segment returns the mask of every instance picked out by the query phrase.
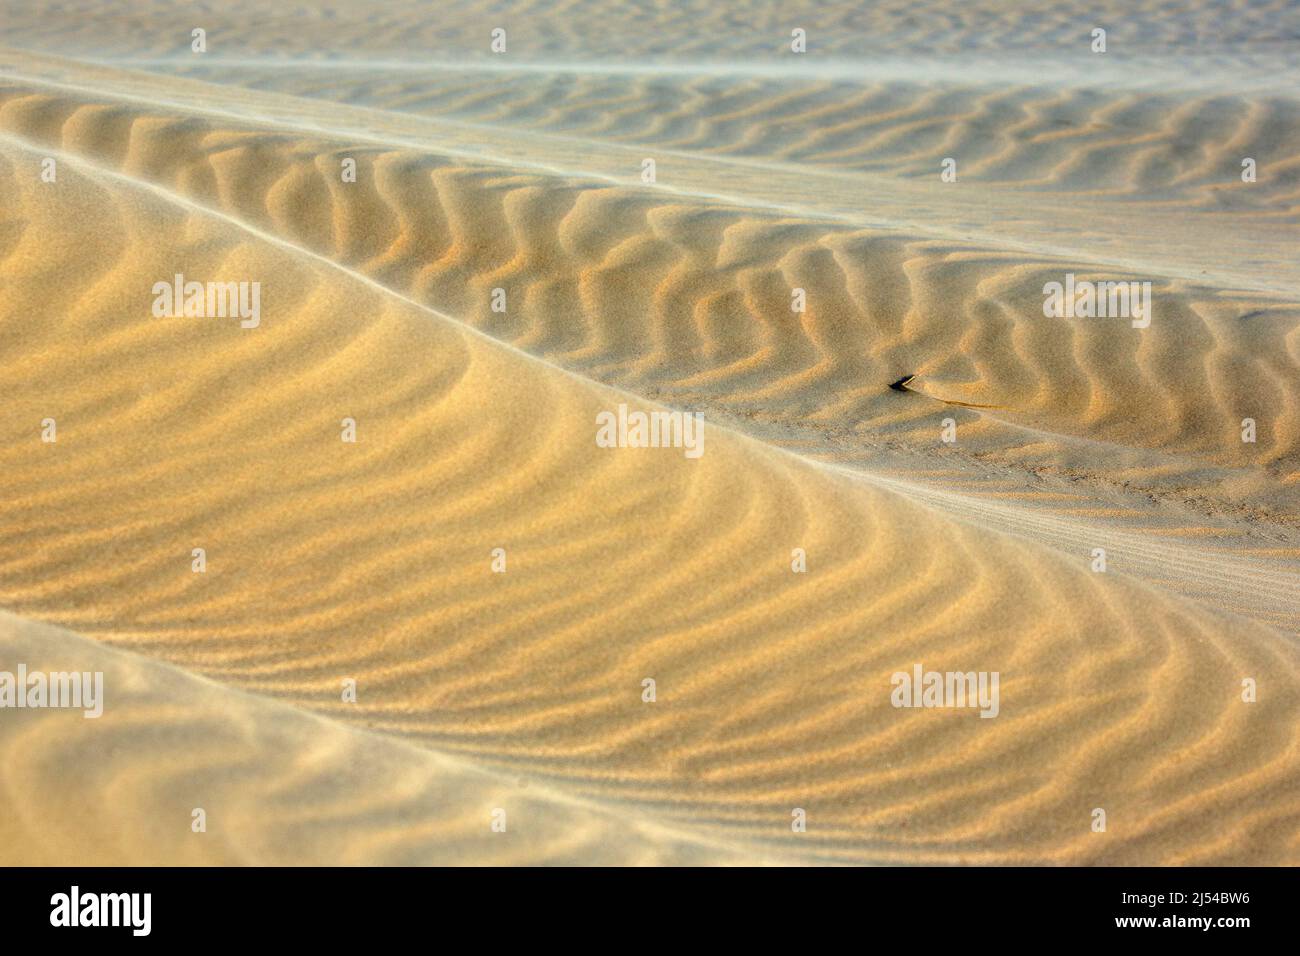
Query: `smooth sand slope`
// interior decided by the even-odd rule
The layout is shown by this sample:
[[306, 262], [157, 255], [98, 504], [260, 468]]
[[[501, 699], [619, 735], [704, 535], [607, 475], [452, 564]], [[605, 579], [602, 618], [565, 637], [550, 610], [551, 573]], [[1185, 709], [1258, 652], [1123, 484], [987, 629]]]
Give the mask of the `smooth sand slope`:
[[[110, 701], [99, 721], [62, 711], [0, 711], [2, 862], [451, 862], [1294, 863], [1300, 860], [1300, 299], [1293, 256], [1300, 115], [1295, 100], [1237, 85], [1244, 112], [1196, 90], [1145, 91], [1141, 82], [929, 91], [904, 80], [765, 79], [667, 64], [554, 78], [554, 68], [482, 69], [487, 79], [377, 65], [220, 70], [122, 39], [114, 56], [0, 52], [0, 608], [0, 665], [105, 670]], [[705, 454], [596, 447], [596, 413], [622, 405], [704, 412]], [[1041, 288], [1063, 275], [1153, 282], [1154, 321], [1044, 318]], [[890, 675], [925, 668], [1001, 673], [1000, 715], [891, 707]], [[151, 287], [179, 272], [197, 280], [261, 281], [262, 320], [153, 317]], [[1270, 177], [1255, 190], [1235, 179], [1235, 142], [1268, 147]], [[959, 183], [939, 184], [936, 157], [962, 156]], [[640, 153], [660, 157], [658, 183], [639, 182]], [[53, 49], [35, 23], [9, 42]], [[192, 808], [209, 810], [208, 833], [189, 832]], [[353, 59], [393, 58], [378, 38]], [[1240, 441], [1241, 418], [1258, 420], [1258, 441]], [[587, 41], [553, 33], [546, 54]], [[791, 809], [807, 810], [808, 832], [791, 833]], [[808, 573], [791, 573], [791, 549], [807, 551]], [[507, 833], [488, 829], [494, 807], [508, 811]], [[340, 442], [342, 419], [356, 419], [358, 442]], [[1109, 551], [1107, 574], [1089, 568], [1096, 547]], [[357, 703], [339, 700], [342, 680], [358, 681]], [[793, 287], [807, 290], [807, 312], [790, 311]], [[40, 441], [44, 418], [58, 421], [58, 442]], [[356, 159], [357, 182], [340, 181], [342, 159]], [[509, 570], [492, 573], [492, 549], [505, 548]]]

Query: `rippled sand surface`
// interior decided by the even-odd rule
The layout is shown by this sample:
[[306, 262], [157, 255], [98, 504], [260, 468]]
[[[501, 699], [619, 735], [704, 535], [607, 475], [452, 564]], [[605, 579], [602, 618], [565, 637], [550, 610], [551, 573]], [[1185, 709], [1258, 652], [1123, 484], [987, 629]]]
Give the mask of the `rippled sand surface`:
[[[6, 12], [0, 74], [0, 671], [103, 672], [104, 716], [67, 709], [0, 708], [0, 862], [48, 864], [791, 864], [1294, 864], [1300, 861], [1300, 100], [1294, 5], [1191, 2], [1148, 12], [1051, 4], [464, 3], [433, 15], [426, 4], [305, 2], [292, 16], [242, 1], [207, 5], [72, 2]], [[617, 409], [703, 413], [703, 450], [598, 447], [597, 416]], [[1044, 287], [1065, 278], [1151, 284], [1151, 320], [1044, 316]], [[155, 315], [155, 285], [179, 274], [196, 281], [259, 282], [259, 319]], [[999, 674], [998, 709], [894, 707], [892, 676], [929, 670]], [[1107, 28], [1106, 53], [1090, 50], [1092, 26]]]

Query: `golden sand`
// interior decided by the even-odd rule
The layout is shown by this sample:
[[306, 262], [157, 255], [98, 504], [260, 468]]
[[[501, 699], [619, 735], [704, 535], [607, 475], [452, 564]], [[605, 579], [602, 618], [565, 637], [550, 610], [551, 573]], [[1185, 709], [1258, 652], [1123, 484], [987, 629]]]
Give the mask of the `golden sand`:
[[[1270, 65], [1268, 47], [1212, 55], [1183, 83], [1177, 28], [1156, 20], [1162, 56], [1124, 58], [1122, 13], [1105, 74], [1054, 47], [1055, 7], [908, 32], [903, 6], [817, 5], [806, 62], [781, 55], [791, 27], [762, 4], [742, 27], [669, 14], [650, 36], [616, 4], [594, 5], [601, 31], [570, 9], [521, 4], [506, 60], [487, 52], [491, 15], [458, 10], [429, 34], [413, 4], [373, 17], [325, 1], [302, 23], [211, 13], [209, 60], [189, 52], [190, 17], [161, 4], [65, 6], [12, 21], [0, 67], [0, 667], [105, 673], [105, 714], [0, 708], [0, 863], [653, 863], [1294, 864], [1300, 861], [1300, 302], [1300, 104], [1234, 61]], [[1151, 282], [1152, 320], [1043, 316], [1043, 286], [1069, 274], [1082, 281]], [[890, 682], [914, 669], [1000, 674], [999, 712], [894, 707]], [[598, 447], [596, 421], [617, 408], [704, 413], [704, 450]], [[261, 284], [259, 321], [153, 314], [153, 288], [176, 277]], [[1019, 80], [998, 81], [996, 36], [1024, 44]], [[893, 60], [856, 59], [851, 36], [874, 36]], [[1266, 32], [1282, 8], [1258, 3], [1242, 27]], [[1035, 80], [1026, 64], [1051, 54], [1061, 74]], [[1242, 183], [1239, 158], [1259, 154], [1259, 181]], [[957, 182], [940, 181], [940, 158], [957, 157]], [[1230, 97], [1209, 83], [1237, 75]]]

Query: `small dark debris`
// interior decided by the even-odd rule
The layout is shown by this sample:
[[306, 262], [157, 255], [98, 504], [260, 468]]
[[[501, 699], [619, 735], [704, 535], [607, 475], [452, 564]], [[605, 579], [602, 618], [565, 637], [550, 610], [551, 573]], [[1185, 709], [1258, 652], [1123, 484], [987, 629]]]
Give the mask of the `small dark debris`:
[[901, 392], [908, 391], [907, 385], [915, 378], [915, 374], [909, 374], [888, 385], [890, 389]]

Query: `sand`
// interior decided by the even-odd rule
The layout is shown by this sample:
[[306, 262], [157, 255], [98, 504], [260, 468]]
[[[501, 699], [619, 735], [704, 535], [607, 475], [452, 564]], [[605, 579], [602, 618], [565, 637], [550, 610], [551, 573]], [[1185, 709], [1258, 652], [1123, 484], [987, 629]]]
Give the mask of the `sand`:
[[[1293, 78], [1295, 11], [1282, 4], [1245, 4], [1225, 35], [1210, 3], [1130, 17], [1122, 9], [970, 3], [941, 18], [912, 3], [879, 5], [589, 4], [378, 8], [316, 0], [297, 18], [236, 2], [196, 14], [165, 4], [65, 4], [10, 13], [0, 64], [0, 668], [104, 673], [104, 713], [0, 707], [0, 862], [47, 864], [1294, 864], [1300, 861], [1300, 104]], [[1150, 282], [1150, 318], [1044, 315], [1044, 287], [1070, 274], [1082, 282]], [[998, 709], [895, 707], [893, 675], [924, 670], [999, 675]], [[599, 447], [598, 415], [702, 412], [703, 449]], [[260, 284], [257, 319], [156, 314], [154, 288], [185, 280]], [[1106, 54], [1088, 50], [1093, 20], [1109, 28]], [[791, 28], [808, 30], [808, 53], [789, 52]], [[209, 52], [190, 52], [192, 27], [206, 26]], [[508, 29], [506, 53], [488, 50], [493, 27]]]

